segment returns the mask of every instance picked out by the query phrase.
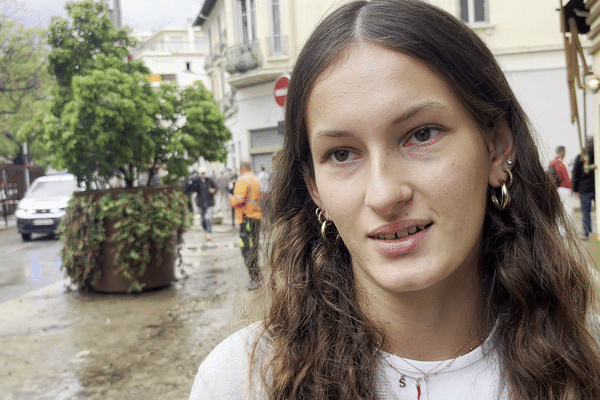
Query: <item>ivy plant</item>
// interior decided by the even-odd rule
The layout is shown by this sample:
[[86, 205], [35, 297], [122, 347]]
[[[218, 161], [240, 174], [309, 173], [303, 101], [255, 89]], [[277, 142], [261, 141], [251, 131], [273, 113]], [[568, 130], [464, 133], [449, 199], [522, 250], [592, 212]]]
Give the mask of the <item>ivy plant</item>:
[[[103, 246], [114, 245], [116, 250], [112, 262], [118, 266], [120, 272], [130, 283], [129, 292], [141, 291], [145, 285], [139, 281], [150, 262], [153, 246], [156, 254], [160, 254], [168, 239], [177, 233], [177, 254], [181, 265], [180, 251], [182, 234], [189, 225], [187, 214], [187, 197], [179, 190], [156, 190], [151, 192], [124, 192], [111, 191], [101, 196], [90, 192], [78, 193], [70, 201], [67, 211], [59, 229], [64, 245], [61, 251], [62, 268], [71, 281], [79, 290], [86, 291], [92, 288], [102, 274], [103, 256]], [[107, 237], [105, 227], [110, 223], [114, 224], [115, 233]]]

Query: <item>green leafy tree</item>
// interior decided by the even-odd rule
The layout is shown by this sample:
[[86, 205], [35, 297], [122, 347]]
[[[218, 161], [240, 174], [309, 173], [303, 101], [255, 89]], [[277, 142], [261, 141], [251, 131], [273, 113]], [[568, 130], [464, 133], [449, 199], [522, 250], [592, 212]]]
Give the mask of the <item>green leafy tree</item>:
[[44, 140], [50, 153], [55, 157], [57, 168], [65, 168], [90, 186], [107, 184], [112, 177], [119, 176], [123, 178], [127, 187], [133, 187], [143, 172], [148, 174], [148, 183], [159, 168], [167, 168], [171, 181], [188, 174], [187, 167], [201, 157], [211, 161], [222, 160], [226, 157], [225, 142], [232, 137], [224, 124], [224, 118], [210, 92], [200, 82], [182, 91], [170, 84], [154, 90], [147, 76], [151, 73], [140, 61], [130, 59], [128, 49], [136, 43], [124, 29], [114, 30], [107, 3], [86, 0], [79, 3], [66, 3], [70, 21], [58, 18], [53, 19], [48, 41], [52, 48], [49, 55], [50, 71], [57, 80], [51, 111], [43, 120]]
[[48, 98], [43, 100], [29, 103], [22, 108], [21, 112], [13, 116], [13, 122], [21, 116], [21, 121], [12, 123], [15, 130], [18, 128], [16, 135], [17, 140], [20, 144], [27, 143], [30, 158], [37, 166], [46, 167], [54, 167], [53, 158], [43, 141], [43, 120], [48, 112], [50, 103]]
[[140, 171], [144, 171], [153, 155], [154, 147], [150, 131], [157, 124], [158, 98], [149, 81], [142, 73], [125, 71], [114, 58], [97, 55], [97, 68], [82, 76], [75, 76], [72, 85], [72, 99], [65, 105], [60, 119], [50, 115], [45, 121], [46, 140], [52, 153], [56, 155], [59, 168], [67, 169], [81, 181], [107, 183], [110, 178], [116, 175], [122, 176], [128, 187], [132, 187]]
[[158, 92], [160, 100], [160, 123], [156, 125], [152, 132], [155, 145], [155, 152], [152, 165], [150, 169], [154, 173], [160, 165], [165, 165], [169, 174], [169, 180], [173, 181], [177, 178], [188, 174], [188, 167], [201, 157], [208, 161], [225, 161], [227, 156], [225, 143], [231, 139], [231, 133], [225, 125], [225, 119], [212, 93], [205, 88], [201, 81], [196, 81], [193, 85], [180, 91], [175, 84], [162, 84]]
[[[8, 15], [0, 14], [0, 155], [14, 161], [21, 153], [21, 145], [24, 140], [18, 133], [21, 128], [32, 121], [38, 113], [43, 113], [47, 106], [47, 100], [51, 79], [47, 71], [47, 52], [44, 46], [44, 31], [39, 29], [27, 28], [16, 19]], [[44, 152], [35, 141], [35, 137], [29, 137], [36, 152], [32, 155], [42, 157]]]
[[[115, 29], [112, 22], [110, 9], [106, 1], [85, 0], [80, 2], [67, 2], [65, 7], [69, 15], [68, 19], [53, 16], [49, 31], [48, 40], [51, 50], [48, 57], [49, 63], [49, 71], [56, 79], [58, 84], [54, 96], [52, 111], [55, 116], [59, 117], [64, 106], [71, 100], [72, 92], [72, 82], [74, 77], [85, 75], [97, 67], [97, 55], [101, 54], [107, 57], [113, 57], [123, 60], [129, 55], [128, 49], [136, 45], [135, 39], [130, 36], [126, 28]], [[142, 67], [139, 61], [135, 66]], [[140, 72], [149, 72], [141, 68]], [[129, 69], [136, 69], [132, 64]]]

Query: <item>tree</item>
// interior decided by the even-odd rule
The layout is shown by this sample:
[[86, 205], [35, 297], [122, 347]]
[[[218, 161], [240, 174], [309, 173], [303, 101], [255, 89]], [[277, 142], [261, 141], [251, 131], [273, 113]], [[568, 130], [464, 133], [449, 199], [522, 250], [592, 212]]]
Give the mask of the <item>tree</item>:
[[225, 143], [231, 139], [231, 133], [225, 125], [225, 119], [212, 93], [205, 88], [201, 81], [196, 81], [193, 85], [180, 91], [175, 84], [162, 84], [158, 92], [160, 103], [160, 122], [152, 131], [155, 145], [153, 163], [150, 169], [154, 173], [160, 165], [166, 165], [171, 181], [176, 177], [188, 175], [187, 167], [201, 157], [208, 161], [225, 161], [227, 154]]
[[[54, 167], [53, 162], [53, 158], [45, 145], [42, 141], [43, 133], [43, 121], [48, 111], [50, 102], [48, 98], [43, 100], [29, 103], [23, 107], [19, 113], [14, 115], [12, 124], [16, 132], [16, 138], [22, 149], [22, 143], [28, 143], [29, 159], [38, 166], [45, 167]], [[20, 163], [25, 160], [19, 160], [23, 155], [21, 150], [14, 163]], [[23, 117], [21, 121], [15, 121], [19, 115]]]
[[49, 57], [51, 73], [58, 79], [50, 114], [43, 119], [44, 141], [56, 160], [58, 168], [65, 168], [75, 175], [79, 181], [102, 186], [116, 176], [122, 177], [127, 187], [133, 187], [142, 173], [147, 173], [149, 182], [159, 167], [167, 168], [171, 180], [188, 174], [187, 167], [202, 156], [209, 160], [223, 160], [226, 156], [225, 142], [232, 137], [224, 124], [224, 118], [212, 96], [199, 82], [182, 92], [172, 85], [164, 85], [155, 91], [147, 77], [151, 73], [140, 61], [130, 59], [127, 48], [136, 44], [124, 29], [114, 30], [106, 1], [95, 3], [89, 0], [78, 3], [66, 3], [71, 21], [58, 18], [53, 19], [48, 41], [52, 47]]
[[17, 20], [8, 15], [0, 14], [0, 155], [10, 159], [15, 160], [21, 153], [21, 144], [23, 140], [18, 134], [21, 127], [30, 122], [38, 112], [43, 111], [51, 83], [50, 77], [47, 71], [46, 52], [43, 39], [45, 34], [43, 30], [27, 28]]
[[[115, 29], [112, 22], [109, 6], [106, 1], [85, 0], [80, 2], [67, 2], [65, 7], [69, 15], [69, 19], [53, 17], [49, 31], [48, 40], [51, 50], [48, 57], [49, 63], [49, 71], [56, 79], [58, 84], [56, 88], [52, 110], [53, 114], [58, 118], [65, 104], [71, 100], [73, 79], [76, 75], [80, 76], [85, 75], [97, 67], [97, 55], [101, 54], [107, 57], [113, 57], [124, 60], [129, 54], [128, 49], [136, 45], [135, 39], [130, 36], [126, 28]], [[140, 62], [131, 64], [130, 69], [140, 67], [139, 72], [150, 73]]]
[[57, 160], [57, 167], [67, 169], [81, 181], [107, 184], [110, 178], [116, 175], [122, 176], [128, 187], [132, 187], [140, 171], [145, 171], [153, 156], [154, 146], [150, 132], [157, 123], [158, 99], [147, 78], [140, 72], [124, 71], [118, 59], [97, 55], [97, 67], [82, 76], [75, 76], [73, 80], [71, 100], [65, 105], [59, 119], [50, 114], [45, 120], [45, 140]]

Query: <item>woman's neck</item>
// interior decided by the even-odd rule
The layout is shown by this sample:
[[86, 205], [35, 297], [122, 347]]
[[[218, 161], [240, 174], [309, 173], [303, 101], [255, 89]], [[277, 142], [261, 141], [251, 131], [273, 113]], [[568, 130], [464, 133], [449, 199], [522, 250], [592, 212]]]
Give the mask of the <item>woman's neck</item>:
[[488, 335], [492, 327], [485, 320], [485, 301], [474, 279], [473, 286], [441, 290], [437, 288], [430, 288], [420, 291], [404, 293], [393, 293], [385, 292], [369, 296], [368, 300], [360, 303], [366, 306], [365, 312], [384, 329], [385, 340], [382, 344], [383, 350], [401, 357], [415, 360], [434, 361], [454, 358], [467, 353], [482, 343]]

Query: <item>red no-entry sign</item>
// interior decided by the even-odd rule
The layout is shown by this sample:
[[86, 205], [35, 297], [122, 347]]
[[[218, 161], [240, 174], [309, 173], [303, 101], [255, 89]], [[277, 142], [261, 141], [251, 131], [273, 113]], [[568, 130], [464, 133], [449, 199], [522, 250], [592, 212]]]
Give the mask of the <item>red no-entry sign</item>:
[[281, 76], [276, 82], [274, 88], [273, 94], [276, 102], [279, 106], [284, 107], [289, 83], [289, 76]]

